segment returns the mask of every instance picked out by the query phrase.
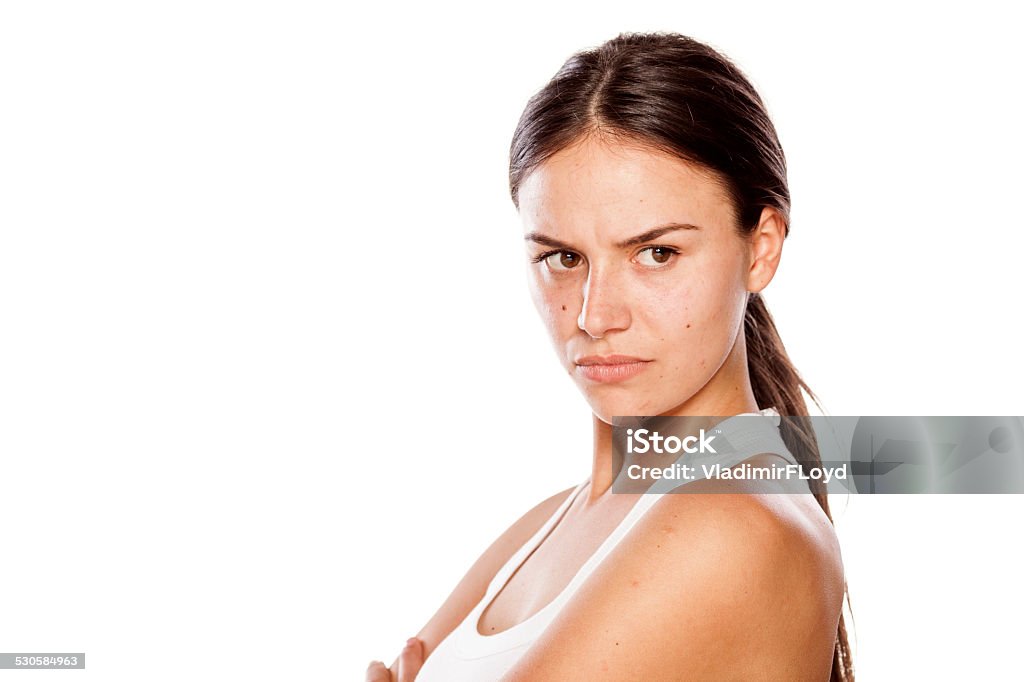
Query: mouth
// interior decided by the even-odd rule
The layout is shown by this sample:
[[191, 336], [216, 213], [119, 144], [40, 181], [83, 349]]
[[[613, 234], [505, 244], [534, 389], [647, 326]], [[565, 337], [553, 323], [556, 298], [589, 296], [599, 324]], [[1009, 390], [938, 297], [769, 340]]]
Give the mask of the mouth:
[[608, 356], [586, 356], [576, 360], [576, 369], [578, 373], [588, 380], [598, 383], [612, 383], [624, 381], [635, 376], [643, 371], [653, 361], [624, 355], [610, 355]]

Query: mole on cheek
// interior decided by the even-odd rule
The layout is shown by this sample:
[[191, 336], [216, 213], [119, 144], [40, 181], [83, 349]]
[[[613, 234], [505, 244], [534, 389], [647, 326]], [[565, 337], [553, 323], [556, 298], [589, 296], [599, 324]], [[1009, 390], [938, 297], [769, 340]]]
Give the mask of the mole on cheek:
[[690, 328], [690, 326], [692, 325], [688, 324], [687, 323], [686, 328]]
[[568, 308], [564, 305], [561, 306], [562, 311], [564, 311]]

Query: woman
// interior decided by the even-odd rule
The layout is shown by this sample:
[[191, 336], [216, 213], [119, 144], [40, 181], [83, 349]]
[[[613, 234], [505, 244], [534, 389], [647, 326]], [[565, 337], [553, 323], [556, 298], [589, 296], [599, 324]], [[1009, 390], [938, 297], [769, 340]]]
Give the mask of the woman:
[[821, 464], [807, 418], [779, 419], [778, 415], [807, 415], [801, 388], [813, 395], [793, 368], [760, 294], [774, 276], [788, 231], [789, 197], [783, 152], [761, 100], [744, 76], [727, 59], [699, 42], [676, 34], [624, 34], [596, 48], [573, 55], [526, 107], [512, 141], [509, 186], [525, 228], [532, 296], [565, 369], [593, 409], [593, 463], [589, 479], [542, 502], [525, 514], [486, 550], [434, 616], [388, 670], [380, 661], [368, 668], [367, 680], [540, 682], [550, 680], [853, 680], [853, 671], [842, 615], [845, 582], [839, 549], [821, 481], [806, 483], [813, 495], [760, 495], [736, 481], [703, 480], [685, 484], [699, 491], [735, 494], [613, 494], [612, 417], [627, 415], [764, 415], [772, 418], [778, 447], [746, 453], [744, 462]]

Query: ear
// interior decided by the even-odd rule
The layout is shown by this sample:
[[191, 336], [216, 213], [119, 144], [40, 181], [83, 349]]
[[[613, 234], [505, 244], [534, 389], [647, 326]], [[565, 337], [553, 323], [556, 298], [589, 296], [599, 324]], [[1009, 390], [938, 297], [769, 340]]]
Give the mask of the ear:
[[765, 207], [762, 211], [758, 224], [748, 238], [750, 246], [750, 265], [747, 275], [746, 289], [750, 292], [757, 293], [764, 289], [773, 278], [780, 262], [782, 249], [787, 230], [787, 225], [782, 215], [775, 208]]

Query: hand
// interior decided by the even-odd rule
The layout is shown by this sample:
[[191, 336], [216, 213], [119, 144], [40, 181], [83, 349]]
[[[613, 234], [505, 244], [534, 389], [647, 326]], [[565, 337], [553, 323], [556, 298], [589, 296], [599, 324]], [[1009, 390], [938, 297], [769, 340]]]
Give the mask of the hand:
[[421, 640], [415, 637], [409, 639], [406, 644], [393, 667], [397, 669], [397, 674], [388, 668], [380, 661], [372, 661], [366, 670], [366, 682], [414, 682], [423, 664], [423, 646]]

